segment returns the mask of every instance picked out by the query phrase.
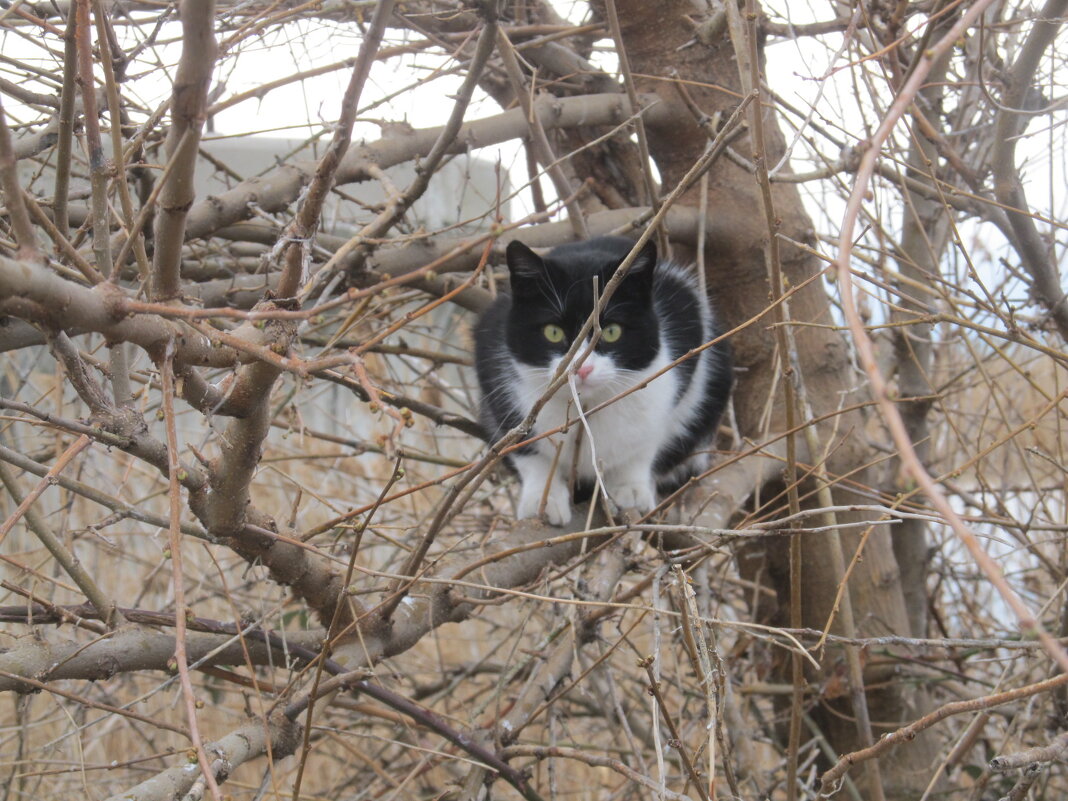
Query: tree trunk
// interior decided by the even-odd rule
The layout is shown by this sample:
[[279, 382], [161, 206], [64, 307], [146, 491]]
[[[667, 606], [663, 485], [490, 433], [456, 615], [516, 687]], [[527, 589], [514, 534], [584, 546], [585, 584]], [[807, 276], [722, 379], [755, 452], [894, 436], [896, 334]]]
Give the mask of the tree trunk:
[[[671, 124], [649, 128], [650, 149], [665, 188], [674, 187], [707, 147], [707, 136], [683, 103], [674, 78], [682, 82], [701, 110], [709, 115], [734, 110], [742, 93], [735, 53], [727, 33], [708, 46], [694, 39], [694, 24], [702, 21], [696, 5], [680, 0], [652, 4], [635, 0], [616, 0], [623, 41], [639, 92], [655, 93], [673, 111]], [[805, 626], [823, 630], [830, 616], [840, 578], [832, 549], [840, 548], [848, 566], [865, 531], [863, 559], [854, 566], [849, 587], [857, 636], [911, 633], [904, 595], [887, 525], [870, 529], [849, 528], [836, 535], [806, 536], [802, 548], [802, 619]], [[767, 309], [772, 295], [764, 253], [770, 234], [762, 212], [759, 182], [748, 171], [721, 157], [709, 172], [707, 204], [710, 216], [735, 233], [728, 241], [709, 241], [706, 272], [709, 290], [729, 328], [755, 318]], [[782, 386], [788, 378], [778, 359], [771, 315], [764, 315], [732, 338], [737, 369], [734, 403], [741, 434], [757, 441], [787, 428]], [[814, 418], [863, 402], [867, 396], [856, 388], [860, 378], [851, 368], [847, 343], [832, 329], [803, 324], [792, 329], [797, 352], [784, 362], [798, 368]], [[815, 258], [785, 240], [813, 244], [812, 225], [793, 183], [771, 183], [771, 193], [780, 235], [782, 271], [786, 288], [800, 287], [822, 268]], [[875, 470], [857, 470], [874, 460], [864, 438], [864, 414], [850, 410], [816, 426], [821, 450], [830, 455], [825, 466], [831, 477], [849, 474], [848, 486], [871, 486]], [[772, 586], [779, 600], [778, 608], [753, 610], [765, 622], [788, 626], [790, 592], [787, 541], [779, 539], [742, 553], [740, 570]], [[874, 736], [922, 713], [925, 698], [899, 683], [890, 683], [878, 692], [867, 692], [868, 717], [877, 723]], [[921, 747], [893, 751], [881, 773], [887, 798], [914, 798], [928, 756]], [[827, 714], [832, 698], [811, 708], [837, 753], [853, 752], [864, 745], [847, 705]], [[833, 323], [830, 303], [821, 281], [815, 280], [790, 297], [790, 320], [825, 325]], [[765, 102], [763, 111], [768, 165], [775, 165], [786, 148], [772, 108]], [[872, 502], [841, 484], [832, 490], [836, 504]], [[842, 653], [829, 651], [823, 655], [824, 679], [835, 673]], [[867, 666], [865, 684], [884, 683], [889, 671]], [[740, 137], [732, 146], [747, 159], [754, 155], [748, 135]], [[839, 514], [839, 524], [863, 521], [859, 514]], [[684, 200], [695, 207], [701, 200], [696, 188]], [[762, 419], [772, 393], [770, 424]], [[842, 634], [840, 614], [831, 630]], [[789, 681], [789, 664], [782, 663], [782, 675]], [[806, 452], [799, 437], [799, 455]]]

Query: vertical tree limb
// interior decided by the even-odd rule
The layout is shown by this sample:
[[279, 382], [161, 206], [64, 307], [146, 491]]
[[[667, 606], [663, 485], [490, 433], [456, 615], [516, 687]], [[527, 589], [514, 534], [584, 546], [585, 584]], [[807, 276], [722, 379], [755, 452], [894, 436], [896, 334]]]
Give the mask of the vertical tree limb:
[[1016, 143], [1031, 118], [1027, 113], [1034, 75], [1042, 58], [1060, 30], [1068, 5], [1067, 0], [1047, 0], [1036, 19], [1008, 75], [1008, 83], [997, 118], [995, 145], [993, 157], [995, 196], [1004, 207], [1018, 242], [1017, 250], [1023, 266], [1032, 277], [1036, 294], [1048, 311], [1063, 341], [1068, 342], [1068, 302], [1055, 261], [1050, 257], [1051, 249], [1042, 239], [1030, 213], [1015, 156]]
[[213, 32], [215, 0], [182, 0], [180, 8], [182, 27], [182, 54], [173, 86], [171, 109], [172, 122], [164, 148], [168, 160], [178, 160], [170, 178], [161, 191], [156, 221], [150, 297], [154, 300], [169, 300], [180, 295], [181, 246], [184, 240], [186, 216], [195, 196], [193, 184], [196, 165], [197, 146], [179, 147], [189, 132], [193, 145], [199, 143], [201, 130], [206, 117], [207, 94], [214, 68], [217, 47]]
[[2, 188], [16, 241], [18, 246], [17, 257], [21, 259], [36, 260], [40, 257], [36, 236], [27, 211], [17, 173], [17, 162], [13, 148], [11, 137], [2, 102], [0, 102], [0, 188]]

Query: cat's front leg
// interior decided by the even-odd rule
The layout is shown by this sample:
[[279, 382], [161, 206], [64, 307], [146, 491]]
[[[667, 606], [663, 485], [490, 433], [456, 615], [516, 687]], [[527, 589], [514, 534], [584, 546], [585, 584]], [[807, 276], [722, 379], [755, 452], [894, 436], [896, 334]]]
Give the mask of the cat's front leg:
[[655, 484], [651, 465], [639, 462], [618, 467], [605, 476], [606, 488], [610, 499], [618, 510], [635, 509], [643, 513], [650, 511], [657, 505]]
[[554, 526], [563, 526], [571, 520], [571, 496], [567, 486], [558, 469], [554, 472], [552, 459], [539, 454], [513, 456], [521, 482], [520, 498], [518, 504], [517, 515], [520, 519], [537, 517], [544, 497], [545, 501], [544, 514], [549, 523]]

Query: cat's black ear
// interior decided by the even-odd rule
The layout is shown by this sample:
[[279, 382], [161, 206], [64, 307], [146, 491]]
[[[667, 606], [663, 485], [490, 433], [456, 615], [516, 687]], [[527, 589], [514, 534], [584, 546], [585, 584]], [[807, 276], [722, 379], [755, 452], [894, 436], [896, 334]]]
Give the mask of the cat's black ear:
[[628, 271], [628, 278], [635, 278], [644, 281], [651, 281], [652, 279], [658, 256], [655, 240], [651, 239], [642, 247]]
[[542, 259], [528, 247], [518, 240], [512, 240], [506, 248], [506, 261], [510, 273], [513, 292], [523, 286], [535, 281], [545, 273], [546, 268]]

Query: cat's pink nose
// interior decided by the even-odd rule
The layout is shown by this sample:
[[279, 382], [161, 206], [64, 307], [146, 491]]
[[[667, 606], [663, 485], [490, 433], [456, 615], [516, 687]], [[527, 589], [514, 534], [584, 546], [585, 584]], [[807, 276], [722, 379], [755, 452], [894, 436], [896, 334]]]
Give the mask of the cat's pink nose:
[[576, 372], [578, 376], [581, 380], [585, 380], [593, 371], [594, 368], [593, 365], [586, 363], [588, 364], [583, 364], [577, 368]]

